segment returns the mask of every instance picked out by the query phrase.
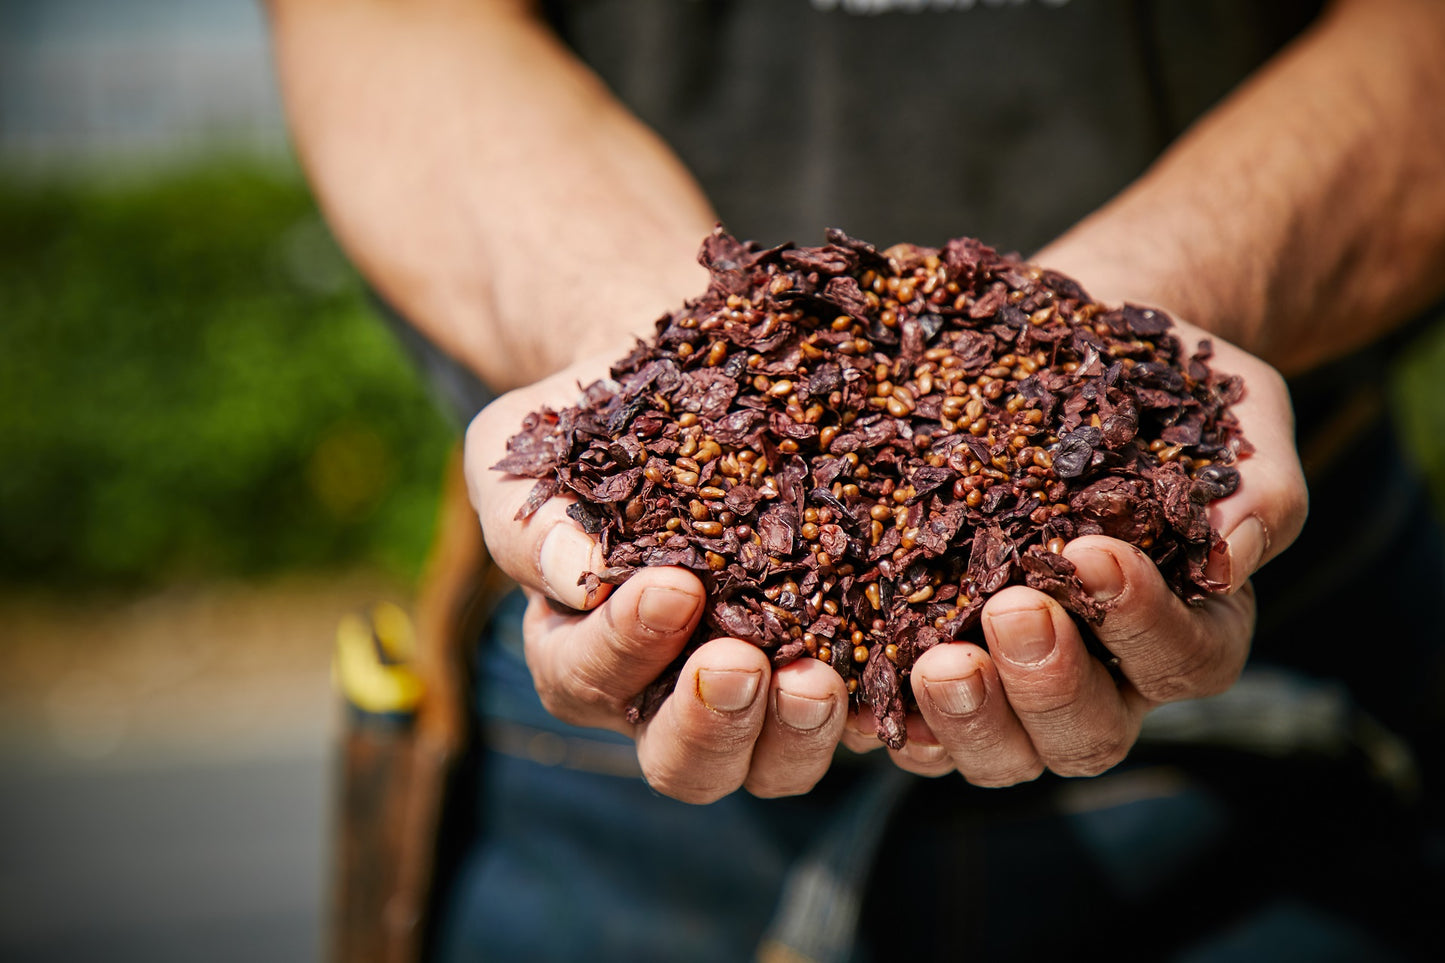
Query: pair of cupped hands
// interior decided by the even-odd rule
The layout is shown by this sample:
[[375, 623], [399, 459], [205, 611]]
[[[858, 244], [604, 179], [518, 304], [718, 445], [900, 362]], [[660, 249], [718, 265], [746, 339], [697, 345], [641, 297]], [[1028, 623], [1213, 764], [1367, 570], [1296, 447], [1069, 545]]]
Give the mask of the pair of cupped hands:
[[[1174, 596], [1151, 561], [1131, 544], [1101, 536], [1079, 537], [1062, 549], [1088, 591], [1111, 606], [1096, 635], [1118, 660], [1119, 679], [1087, 651], [1073, 618], [1051, 597], [1023, 586], [1007, 587], [988, 600], [981, 617], [988, 649], [964, 641], [936, 645], [920, 656], [909, 679], [919, 710], [909, 715], [905, 748], [886, 751], [901, 769], [929, 777], [956, 771], [976, 786], [1006, 786], [1036, 778], [1046, 770], [1065, 776], [1097, 775], [1121, 761], [1136, 741], [1144, 714], [1162, 703], [1217, 694], [1235, 682], [1248, 656], [1256, 611], [1249, 576], [1296, 538], [1306, 514], [1306, 491], [1294, 445], [1292, 412], [1284, 382], [1270, 365], [1193, 326], [1177, 322], [1177, 333], [1189, 351], [1204, 336], [1214, 341], [1213, 368], [1245, 378], [1246, 396], [1233, 408], [1255, 452], [1238, 463], [1242, 481], [1236, 493], [1209, 506], [1210, 523], [1225, 537], [1229, 552], [1212, 556], [1210, 575], [1229, 588], [1194, 607]], [[646, 568], [616, 588], [589, 599], [578, 577], [606, 567], [599, 546], [566, 515], [567, 500], [555, 497], [523, 523], [514, 518], [535, 482], [492, 470], [526, 414], [547, 405], [558, 410], [576, 402], [581, 386], [602, 377], [625, 349], [582, 361], [542, 381], [504, 395], [479, 414], [467, 432], [466, 465], [469, 488], [491, 555], [528, 595], [524, 626], [526, 661], [544, 707], [564, 722], [630, 734], [646, 781], [665, 795], [696, 804], [710, 802], [741, 788], [763, 798], [808, 792], [827, 772], [839, 743], [858, 753], [882, 748], [870, 709], [851, 713], [844, 683], [830, 666], [808, 658], [774, 670], [766, 654], [748, 642], [726, 637], [711, 639], [689, 656], [675, 689], [651, 719], [635, 726], [624, 719], [625, 706], [670, 664], [690, 639], [704, 611], [705, 591], [695, 575], [681, 568]]]

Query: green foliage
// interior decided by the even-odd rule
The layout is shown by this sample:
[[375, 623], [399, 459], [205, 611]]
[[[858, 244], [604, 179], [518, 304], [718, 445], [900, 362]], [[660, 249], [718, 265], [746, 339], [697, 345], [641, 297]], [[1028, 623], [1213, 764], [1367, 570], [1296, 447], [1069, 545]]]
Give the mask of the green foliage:
[[1438, 319], [1436, 323], [1414, 340], [1405, 353], [1393, 379], [1393, 405], [1405, 440], [1416, 460], [1429, 478], [1436, 507], [1441, 517], [1445, 519], [1445, 323], [1445, 319]]
[[211, 167], [146, 184], [101, 189], [70, 184], [0, 188], [0, 502], [0, 579], [99, 583], [216, 574], [246, 574], [300, 567], [374, 565], [399, 576], [413, 575], [430, 534], [436, 487], [452, 431], [436, 413], [398, 346], [366, 305], [362, 287], [331, 241], [300, 178], [289, 172]]

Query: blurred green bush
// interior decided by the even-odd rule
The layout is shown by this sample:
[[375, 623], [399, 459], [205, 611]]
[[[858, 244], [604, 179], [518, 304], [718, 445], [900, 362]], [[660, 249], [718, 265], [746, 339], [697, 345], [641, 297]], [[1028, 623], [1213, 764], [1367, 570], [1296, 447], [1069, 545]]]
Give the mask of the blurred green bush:
[[362, 287], [334, 245], [296, 171], [210, 166], [147, 182], [103, 188], [70, 182], [0, 188], [0, 580], [107, 584], [306, 568], [368, 566], [402, 578], [414, 575], [431, 532], [435, 493], [453, 428], [443, 422], [392, 336], [368, 309]]
[[1392, 380], [1392, 403], [1404, 438], [1413, 455], [1428, 477], [1438, 515], [1445, 520], [1445, 316], [1437, 316], [1436, 322], [1406, 345]]

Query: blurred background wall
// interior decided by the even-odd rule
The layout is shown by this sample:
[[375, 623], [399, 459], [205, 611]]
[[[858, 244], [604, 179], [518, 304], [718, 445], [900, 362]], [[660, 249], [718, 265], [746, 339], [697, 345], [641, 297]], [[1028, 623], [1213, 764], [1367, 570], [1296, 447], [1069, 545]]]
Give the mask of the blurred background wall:
[[[333, 244], [289, 155], [260, 9], [251, 0], [0, 0], [0, 659], [0, 960], [303, 960], [317, 957], [322, 940], [331, 741], [337, 719], [326, 666], [337, 617], [383, 598], [407, 600], [429, 536], [438, 476], [451, 434], [385, 330], [371, 317], [362, 287]], [[1445, 502], [1445, 331], [1413, 344], [1394, 384], [1402, 421]]]
[[0, 659], [0, 960], [307, 960], [319, 956], [324, 923], [331, 753], [337, 718], [327, 663], [338, 617], [384, 598], [406, 602], [428, 539], [438, 478], [450, 434], [388, 334], [372, 317], [361, 286], [331, 240], [290, 157], [260, 7], [251, 0], [0, 0]]

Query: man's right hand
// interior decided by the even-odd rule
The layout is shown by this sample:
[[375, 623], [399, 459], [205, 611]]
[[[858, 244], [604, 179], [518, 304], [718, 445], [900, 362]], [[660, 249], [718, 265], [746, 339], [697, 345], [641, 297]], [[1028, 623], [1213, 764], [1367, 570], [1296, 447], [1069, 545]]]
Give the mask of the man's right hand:
[[709, 640], [689, 657], [674, 691], [650, 720], [634, 726], [624, 718], [626, 704], [664, 671], [691, 638], [704, 609], [704, 587], [690, 571], [665, 567], [642, 569], [608, 595], [605, 588], [590, 600], [578, 582], [582, 573], [604, 569], [600, 546], [565, 513], [570, 499], [555, 496], [524, 522], [514, 518], [536, 481], [492, 470], [527, 414], [546, 405], [557, 409], [576, 403], [579, 387], [607, 374], [601, 359], [580, 363], [537, 384], [505, 394], [476, 417], [467, 432], [466, 465], [469, 488], [492, 558], [525, 589], [529, 604], [524, 619], [525, 655], [538, 694], [548, 711], [567, 723], [608, 729], [634, 736], [643, 773], [655, 790], [686, 802], [708, 803], [741, 788], [763, 797], [808, 792], [827, 770], [849, 714], [845, 684], [830, 666], [807, 658], [773, 672], [767, 655], [750, 643], [726, 637]]

